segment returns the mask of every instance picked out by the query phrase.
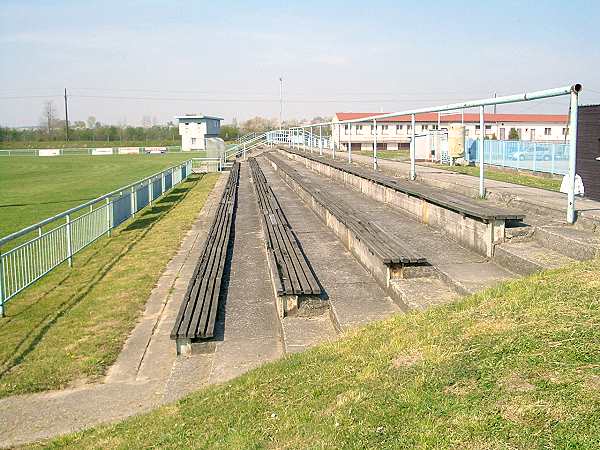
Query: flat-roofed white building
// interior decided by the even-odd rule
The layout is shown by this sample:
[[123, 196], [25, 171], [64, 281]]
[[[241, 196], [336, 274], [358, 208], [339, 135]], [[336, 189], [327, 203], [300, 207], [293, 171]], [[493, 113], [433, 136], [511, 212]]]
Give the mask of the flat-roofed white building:
[[[542, 114], [484, 114], [485, 135], [490, 138], [494, 138], [507, 141], [513, 128], [521, 140], [544, 142], [563, 142], [568, 140], [568, 115]], [[442, 129], [448, 129], [450, 124], [464, 123], [466, 137], [475, 138], [480, 136], [479, 114], [467, 113], [463, 115], [459, 113], [448, 114], [442, 113], [438, 118], [438, 113], [422, 113], [415, 116], [416, 134], [420, 135], [432, 130]], [[412, 132], [410, 114], [396, 117], [377, 120], [377, 135], [378, 149], [387, 150], [409, 149]], [[336, 145], [346, 149], [350, 143], [352, 150], [372, 150], [374, 129], [372, 120], [333, 127], [333, 139]], [[385, 113], [347, 113], [341, 112], [334, 115], [333, 122], [356, 120]]]
[[218, 117], [201, 115], [184, 115], [176, 117], [179, 124], [179, 133], [181, 136], [182, 142], [181, 146], [183, 151], [202, 150], [206, 150], [206, 139], [211, 138], [218, 138], [220, 133], [220, 123], [223, 119]]

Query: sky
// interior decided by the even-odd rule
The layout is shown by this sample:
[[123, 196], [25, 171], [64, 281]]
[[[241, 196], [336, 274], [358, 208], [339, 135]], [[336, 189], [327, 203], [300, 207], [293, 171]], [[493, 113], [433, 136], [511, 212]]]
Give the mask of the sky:
[[[276, 119], [279, 115], [279, 77], [283, 78], [284, 120], [333, 115], [336, 111], [387, 112], [563, 86], [578, 82], [584, 86], [580, 104], [600, 103], [600, 2], [579, 0], [511, 1], [344, 1], [147, 1], [52, 1], [0, 0], [0, 126], [30, 126], [39, 124], [44, 102], [52, 99], [59, 116], [64, 115], [63, 90], [68, 88], [70, 121], [83, 120], [93, 115], [102, 123], [140, 125], [145, 115], [163, 124], [180, 114], [199, 113], [242, 121], [257, 115]], [[498, 106], [498, 112], [531, 112], [568, 113], [568, 98], [556, 98], [523, 104]]]

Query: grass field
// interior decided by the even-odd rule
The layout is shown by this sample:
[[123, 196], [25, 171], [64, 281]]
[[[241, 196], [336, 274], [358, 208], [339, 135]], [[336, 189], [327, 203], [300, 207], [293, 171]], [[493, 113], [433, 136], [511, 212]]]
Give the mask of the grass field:
[[[550, 177], [519, 172], [515, 170], [508, 171], [485, 167], [485, 178], [510, 183], [543, 189], [560, 192], [561, 178], [555, 177]], [[452, 166], [436, 164], [435, 167], [445, 170], [479, 177], [479, 166]]]
[[161, 273], [200, 211], [218, 176], [211, 174], [204, 176], [193, 175], [158, 201], [113, 231], [111, 238], [102, 238], [75, 256], [72, 270], [64, 264], [13, 299], [7, 306], [7, 317], [0, 320], [0, 397], [16, 394], [62, 388], [71, 384], [94, 380], [103, 375], [117, 357], [127, 336], [133, 327]]
[[184, 448], [373, 449], [377, 448], [462, 449], [600, 448], [600, 260], [595, 260], [505, 283], [446, 306], [399, 316], [365, 327], [335, 342], [268, 364], [226, 384], [204, 389], [176, 403], [111, 426], [105, 426], [52, 441], [48, 448]]
[[172, 153], [160, 155], [71, 156], [49, 157], [4, 157], [0, 159], [0, 237], [20, 229], [137, 180], [195, 156], [204, 155], [200, 153]]
[[4, 141], [0, 142], [0, 149], [34, 149], [57, 148], [85, 148], [108, 147], [135, 147], [158, 146], [180, 146], [182, 140], [178, 139], [173, 141], [166, 140], [150, 141], [104, 141], [100, 140], [94, 141]]

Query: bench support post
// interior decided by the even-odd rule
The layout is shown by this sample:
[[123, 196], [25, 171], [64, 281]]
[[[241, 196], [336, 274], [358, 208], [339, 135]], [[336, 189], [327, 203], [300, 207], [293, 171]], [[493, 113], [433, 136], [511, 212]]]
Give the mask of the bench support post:
[[177, 338], [176, 341], [176, 345], [177, 355], [191, 355], [192, 351], [192, 348], [191, 339], [187, 338]]

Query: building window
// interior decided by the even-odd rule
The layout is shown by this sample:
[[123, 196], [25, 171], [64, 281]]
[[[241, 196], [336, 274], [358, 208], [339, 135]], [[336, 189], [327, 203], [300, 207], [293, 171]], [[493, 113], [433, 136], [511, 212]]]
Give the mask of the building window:
[[485, 125], [486, 130], [490, 130], [492, 129], [492, 125]]
[[549, 136], [551, 135], [551, 128], [545, 128], [544, 131], [544, 135]]
[[403, 129], [403, 125], [396, 125], [396, 129], [397, 133], [401, 131]]
[[372, 125], [371, 124], [370, 129], [371, 134], [374, 134], [376, 126]]
[[381, 128], [382, 129], [382, 133], [384, 133], [388, 131], [388, 125], [382, 125]]
[[562, 135], [565, 136], [567, 135], [567, 128], [562, 128]]
[[438, 126], [437, 124], [433, 124], [432, 126], [432, 130], [438, 130]]
[[412, 127], [412, 125], [407, 125], [407, 131], [410, 131]]
[[506, 134], [505, 136], [506, 131], [505, 133], [505, 128], [500, 128], [499, 132], [500, 134], [500, 140], [505, 140]]
[[364, 126], [360, 125], [356, 125], [356, 132], [357, 134], [361, 134], [362, 132], [362, 127]]
[[421, 127], [422, 131], [424, 131], [428, 129], [428, 125], [422, 125]]
[[196, 138], [191, 138], [191, 144], [194, 145], [196, 144]]
[[350, 125], [348, 124], [347, 123], [344, 127], [345, 130], [345, 134], [349, 134], [350, 129]]

